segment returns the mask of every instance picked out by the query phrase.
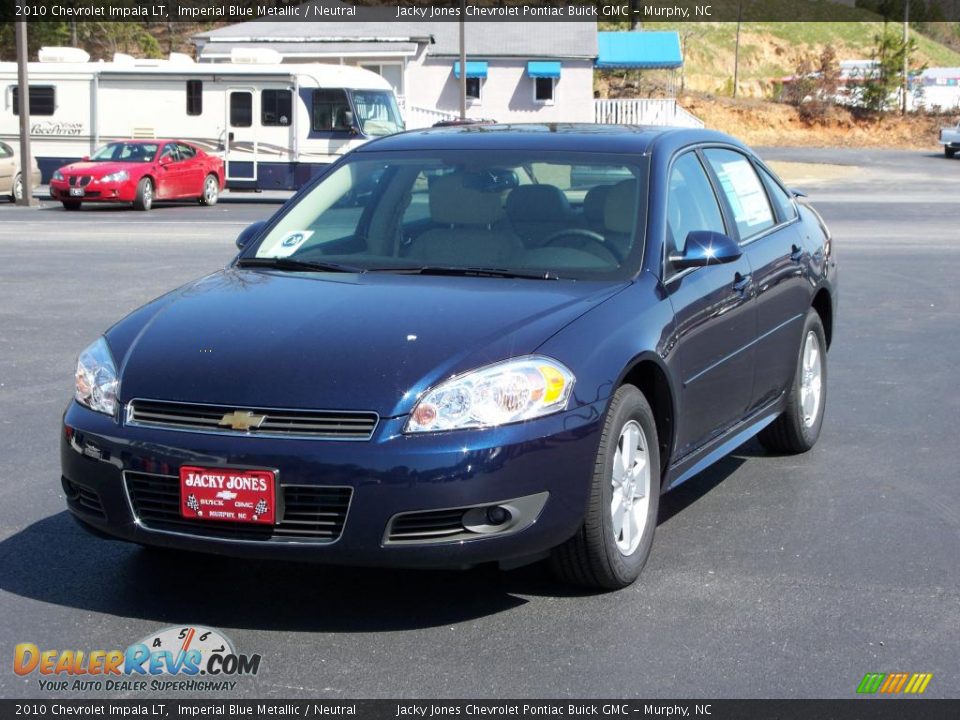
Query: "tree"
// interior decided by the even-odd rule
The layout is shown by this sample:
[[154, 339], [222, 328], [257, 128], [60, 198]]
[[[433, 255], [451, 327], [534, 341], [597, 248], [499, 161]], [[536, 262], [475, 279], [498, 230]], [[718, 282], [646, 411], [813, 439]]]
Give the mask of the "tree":
[[856, 106], [873, 113], [884, 113], [896, 104], [896, 94], [901, 84], [903, 69], [906, 61], [917, 49], [916, 40], [912, 38], [906, 42], [885, 24], [882, 32], [874, 37], [875, 44], [871, 53], [872, 67], [862, 72], [852, 96]]
[[784, 90], [782, 99], [798, 108], [798, 113], [802, 119], [808, 122], [822, 121], [829, 113], [831, 108], [836, 104], [840, 81], [840, 69], [836, 53], [832, 45], [826, 45], [819, 55], [809, 54], [801, 55], [798, 59], [792, 80]]

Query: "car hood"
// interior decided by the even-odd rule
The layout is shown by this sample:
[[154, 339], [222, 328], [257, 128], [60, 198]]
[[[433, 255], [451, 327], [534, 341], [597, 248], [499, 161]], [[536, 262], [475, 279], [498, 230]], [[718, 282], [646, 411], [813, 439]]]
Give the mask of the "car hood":
[[148, 163], [114, 161], [92, 162], [87, 162], [83, 161], [70, 164], [60, 169], [61, 173], [93, 175], [98, 176], [108, 175], [121, 170], [126, 170], [129, 172], [134, 169], [150, 164]]
[[375, 274], [349, 275], [296, 273], [230, 268], [190, 284], [138, 310], [108, 332], [107, 337], [120, 368], [122, 402], [138, 398], [243, 406], [375, 411], [385, 417], [407, 414], [420, 393], [445, 377], [506, 358], [530, 353], [562, 328], [628, 284]]

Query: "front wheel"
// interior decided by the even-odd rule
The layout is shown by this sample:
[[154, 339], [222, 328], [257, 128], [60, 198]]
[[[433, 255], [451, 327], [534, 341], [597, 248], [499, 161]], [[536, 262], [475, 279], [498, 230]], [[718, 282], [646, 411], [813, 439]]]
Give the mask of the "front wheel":
[[821, 430], [826, 399], [827, 377], [826, 350], [826, 340], [821, 318], [812, 307], [806, 316], [797, 362], [797, 368], [791, 385], [785, 410], [776, 420], [759, 434], [758, 439], [768, 449], [778, 453], [797, 454], [808, 451], [815, 445]]
[[150, 178], [144, 177], [139, 182], [137, 186], [136, 194], [133, 206], [136, 210], [144, 211], [148, 211], [152, 206], [154, 191], [153, 184]]
[[605, 421], [593, 475], [587, 511], [583, 524], [575, 536], [552, 552], [553, 569], [560, 579], [575, 584], [604, 589], [618, 589], [628, 586], [637, 579], [650, 554], [657, 518], [660, 489], [660, 461], [655, 419], [648, 402], [639, 389], [631, 385], [623, 385], [614, 396]]
[[62, 204], [65, 210], [70, 211], [75, 211], [80, 209], [81, 205], [81, 201], [71, 200], [62, 200]]
[[953, 158], [956, 152], [956, 149], [949, 146], [944, 146], [944, 153], [946, 158]]
[[200, 198], [200, 204], [208, 206], [212, 206], [217, 203], [219, 194], [219, 183], [215, 175], [211, 174], [205, 178], [203, 189], [203, 193]]
[[18, 173], [15, 177], [13, 182], [11, 198], [13, 202], [18, 203], [24, 198], [24, 189], [22, 175]]

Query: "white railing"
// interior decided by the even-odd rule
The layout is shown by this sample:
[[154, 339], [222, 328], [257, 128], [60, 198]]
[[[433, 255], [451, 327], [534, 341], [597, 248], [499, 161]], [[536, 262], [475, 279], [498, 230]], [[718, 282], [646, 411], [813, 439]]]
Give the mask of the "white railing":
[[705, 123], [678, 105], [675, 99], [647, 98], [643, 99], [594, 99], [594, 122], [602, 124], [652, 125], [703, 128]]
[[404, 105], [402, 110], [407, 130], [430, 127], [436, 123], [443, 120], [449, 120], [459, 118], [458, 114], [433, 109], [414, 106]]

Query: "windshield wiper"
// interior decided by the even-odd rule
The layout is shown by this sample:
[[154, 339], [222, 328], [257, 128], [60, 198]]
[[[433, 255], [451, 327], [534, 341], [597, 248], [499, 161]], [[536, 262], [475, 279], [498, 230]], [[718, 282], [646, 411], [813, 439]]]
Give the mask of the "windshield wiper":
[[365, 272], [374, 272], [444, 276], [464, 276], [510, 278], [542, 280], [560, 280], [559, 276], [548, 271], [540, 272], [532, 272], [518, 271], [499, 268], [472, 267], [432, 266], [419, 266], [415, 267], [390, 267], [370, 268]]
[[241, 267], [260, 267], [294, 271], [325, 272], [358, 273], [363, 272], [362, 268], [341, 264], [300, 260], [292, 258], [240, 258], [236, 264]]

